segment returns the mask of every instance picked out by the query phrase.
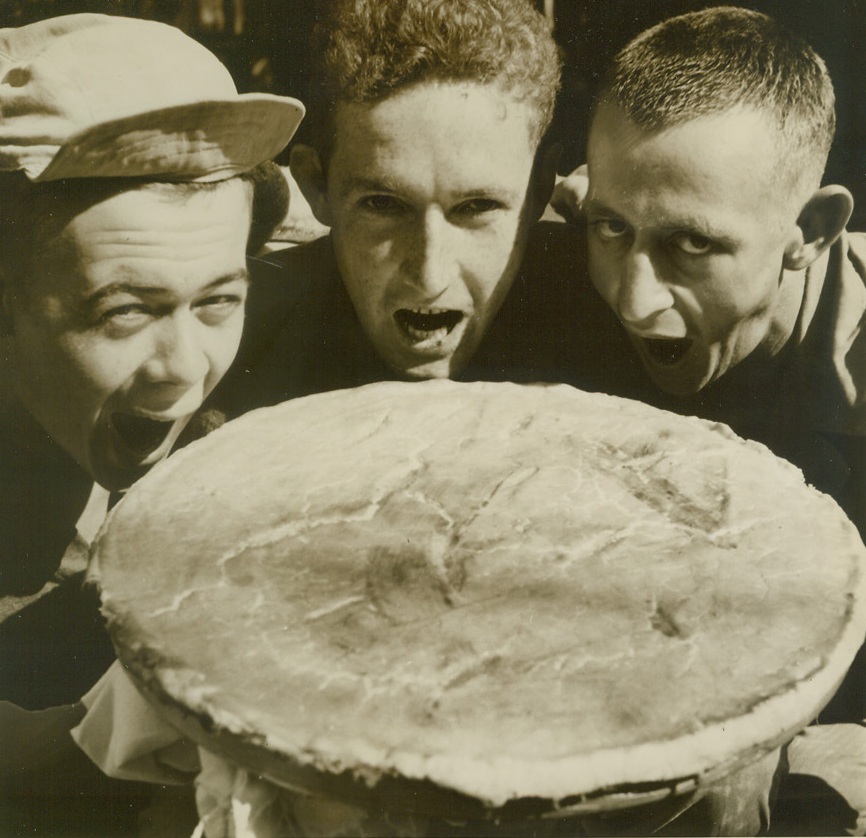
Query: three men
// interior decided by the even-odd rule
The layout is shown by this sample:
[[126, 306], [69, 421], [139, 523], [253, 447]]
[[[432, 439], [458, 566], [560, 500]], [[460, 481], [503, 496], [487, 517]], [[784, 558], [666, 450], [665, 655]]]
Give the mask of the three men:
[[74, 800], [101, 792], [84, 768], [54, 773], [73, 753], [68, 731], [84, 712], [78, 700], [110, 664], [114, 653], [101, 625], [95, 593], [82, 587], [88, 543], [102, 522], [111, 494], [121, 492], [165, 455], [233, 360], [240, 339], [248, 284], [247, 247], [258, 248], [286, 211], [285, 183], [270, 159], [287, 144], [304, 111], [296, 101], [274, 96], [239, 96], [227, 71], [214, 56], [171, 26], [116, 17], [72, 15], [0, 32], [0, 488], [0, 610], [2, 776], [4, 788], [17, 802], [3, 806], [3, 817], [27, 813], [29, 828], [50, 833], [50, 809], [34, 790], [43, 784], [63, 797], [65, 828], [73, 828]]
[[[770, 61], [762, 61], [751, 40], [766, 29], [765, 19], [728, 10], [681, 19], [657, 30], [666, 45], [649, 88], [631, 86], [652, 63], [644, 52], [615, 72], [595, 116], [589, 151], [590, 270], [597, 289], [629, 331], [631, 348], [621, 347], [631, 393], [668, 407], [723, 419], [745, 435], [760, 438], [819, 476], [811, 479], [845, 499], [853, 460], [823, 454], [856, 451], [862, 412], [862, 287], [860, 262], [841, 245], [851, 199], [841, 187], [819, 188], [833, 103], [819, 65], [788, 45]], [[284, 285], [273, 289], [291, 315], [275, 323], [273, 308], [263, 303], [255, 310], [266, 328], [250, 330], [238, 374], [224, 391], [230, 412], [296, 395], [390, 377], [512, 377], [524, 380], [558, 377], [574, 359], [568, 344], [584, 340], [574, 329], [569, 283], [538, 285], [523, 268], [546, 249], [533, 246], [530, 228], [546, 200], [553, 160], [538, 149], [550, 110], [537, 99], [539, 89], [555, 90], [552, 53], [514, 35], [538, 32], [538, 21], [510, 29], [523, 13], [516, 2], [499, 4], [511, 41], [482, 16], [461, 42], [452, 4], [422, 3], [430, 17], [396, 14], [388, 4], [369, 4], [337, 25], [317, 49], [323, 102], [310, 102], [321, 120], [314, 148], [295, 149], [292, 169], [320, 220], [332, 227], [330, 239], [271, 258]], [[689, 66], [677, 51], [693, 43], [708, 62], [691, 80], [690, 105], [670, 106], [671, 66]], [[759, 79], [746, 67], [717, 74], [718, 88], [707, 87], [709, 67], [735, 67], [720, 46], [747, 42]], [[147, 411], [122, 407], [113, 428], [126, 441], [124, 414], [132, 414], [128, 439], [159, 437]], [[807, 117], [791, 105], [801, 94], [783, 82], [805, 72], [817, 103]], [[598, 386], [613, 390], [616, 356], [598, 356]], [[417, 37], [425, 31], [453, 51], [447, 59], [417, 48]], [[481, 33], [494, 33], [503, 47], [496, 65], [482, 47]], [[760, 75], [780, 54], [794, 61], [774, 77]], [[567, 277], [572, 258], [562, 256], [558, 276]], [[636, 358], [649, 374], [648, 380], [633, 376]], [[143, 314], [136, 299], [120, 318]], [[799, 137], [794, 124], [809, 119]]]

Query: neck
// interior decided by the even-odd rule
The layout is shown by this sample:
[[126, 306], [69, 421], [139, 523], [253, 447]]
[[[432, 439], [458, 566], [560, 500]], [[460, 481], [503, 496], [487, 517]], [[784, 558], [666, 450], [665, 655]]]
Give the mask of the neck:
[[783, 271], [780, 283], [780, 288], [775, 307], [771, 315], [766, 336], [760, 347], [762, 353], [771, 358], [777, 356], [788, 343], [793, 334], [802, 308], [805, 290], [805, 282], [808, 269], [797, 271]]

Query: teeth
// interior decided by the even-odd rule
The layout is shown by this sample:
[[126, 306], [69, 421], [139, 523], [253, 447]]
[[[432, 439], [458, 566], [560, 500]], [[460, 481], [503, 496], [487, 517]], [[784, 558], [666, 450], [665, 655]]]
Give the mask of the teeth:
[[411, 309], [401, 309], [395, 312], [394, 316], [396, 321], [405, 332], [414, 338], [422, 339], [426, 336], [441, 333], [449, 334], [464, 317], [463, 313], [457, 310], [437, 308], [413, 308]]

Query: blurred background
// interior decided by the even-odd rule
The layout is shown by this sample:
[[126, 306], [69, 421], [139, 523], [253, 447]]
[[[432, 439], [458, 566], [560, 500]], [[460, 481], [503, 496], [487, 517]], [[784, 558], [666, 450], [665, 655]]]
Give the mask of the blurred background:
[[[306, 41], [316, 17], [317, 0], [0, 0], [0, 26], [17, 26], [46, 17], [85, 11], [153, 18], [176, 25], [214, 51], [231, 70], [239, 90], [277, 92], [305, 100], [308, 81], [306, 69]], [[766, 12], [804, 37], [825, 58], [836, 86], [838, 127], [836, 140], [828, 166], [826, 181], [842, 183], [852, 190], [858, 203], [851, 229], [866, 230], [866, 0], [742, 0], [729, 3]], [[560, 106], [553, 130], [564, 151], [561, 172], [569, 171], [583, 161], [586, 137], [586, 113], [598, 78], [609, 58], [634, 35], [660, 20], [682, 12], [725, 3], [690, 0], [534, 0], [539, 9], [551, 18], [566, 61]], [[304, 140], [303, 125], [297, 139]]]

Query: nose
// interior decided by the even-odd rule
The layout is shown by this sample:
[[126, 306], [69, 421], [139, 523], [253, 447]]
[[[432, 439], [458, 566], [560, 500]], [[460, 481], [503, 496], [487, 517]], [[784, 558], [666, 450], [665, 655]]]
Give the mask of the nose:
[[649, 254], [638, 251], [629, 253], [622, 270], [617, 297], [617, 311], [622, 321], [634, 326], [649, 326], [656, 317], [673, 306], [674, 299], [667, 285], [659, 275]]
[[456, 264], [455, 243], [447, 220], [440, 212], [429, 212], [422, 220], [413, 234], [409, 253], [404, 265], [404, 282], [421, 292], [426, 300], [432, 301], [439, 297], [451, 284], [455, 274]]
[[181, 389], [188, 388], [197, 384], [206, 376], [209, 366], [207, 354], [200, 338], [201, 324], [191, 311], [177, 310], [172, 315], [162, 318], [156, 331], [153, 352], [147, 364], [147, 372], [152, 382], [173, 385]]

